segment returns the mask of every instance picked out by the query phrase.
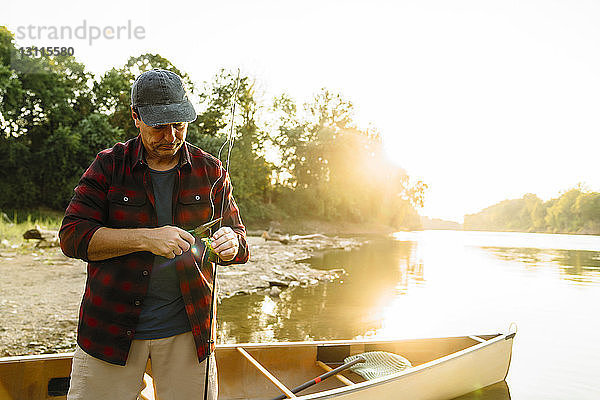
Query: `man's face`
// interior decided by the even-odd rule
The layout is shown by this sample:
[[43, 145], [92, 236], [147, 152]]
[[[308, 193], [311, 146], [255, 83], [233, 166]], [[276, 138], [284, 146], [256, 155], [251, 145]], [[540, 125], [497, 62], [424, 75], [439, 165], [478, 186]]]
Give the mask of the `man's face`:
[[188, 122], [175, 123], [155, 126], [148, 126], [133, 112], [136, 127], [140, 130], [142, 142], [147, 152], [147, 157], [164, 162], [174, 159], [178, 151], [184, 143], [187, 134]]

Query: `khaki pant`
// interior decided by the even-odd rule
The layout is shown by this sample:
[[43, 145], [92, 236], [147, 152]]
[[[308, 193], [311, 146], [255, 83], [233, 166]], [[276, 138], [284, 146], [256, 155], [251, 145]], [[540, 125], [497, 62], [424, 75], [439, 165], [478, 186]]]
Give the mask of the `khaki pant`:
[[[203, 399], [206, 367], [206, 361], [199, 363], [196, 354], [196, 349], [192, 334], [188, 332], [183, 334], [161, 339], [145, 340], [133, 340], [125, 367], [114, 365], [92, 357], [77, 347], [73, 359], [70, 388], [67, 396], [67, 400], [137, 400], [143, 387], [143, 378], [148, 359], [151, 358], [151, 369], [158, 400], [180, 400]], [[211, 355], [208, 399], [216, 400], [218, 391], [216, 363], [213, 355]]]

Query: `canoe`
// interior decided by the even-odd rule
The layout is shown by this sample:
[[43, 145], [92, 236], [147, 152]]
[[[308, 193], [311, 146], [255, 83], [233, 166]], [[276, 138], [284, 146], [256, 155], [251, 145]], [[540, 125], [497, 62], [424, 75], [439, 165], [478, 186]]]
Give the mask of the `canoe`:
[[[422, 339], [327, 341], [232, 344], [218, 345], [216, 351], [220, 400], [239, 399], [272, 399], [282, 394], [302, 400], [315, 399], [390, 399], [401, 398], [417, 400], [432, 400], [453, 399], [479, 389], [505, 380], [510, 363], [515, 331], [505, 333]], [[38, 400], [43, 399], [66, 399], [72, 353], [0, 358], [0, 399]], [[373, 351], [381, 351], [397, 354], [409, 360], [413, 367], [385, 376], [368, 380], [353, 372], [346, 370], [294, 395], [290, 389], [316, 377], [331, 369], [343, 364], [346, 357]], [[145, 399], [154, 399], [150, 362], [145, 377], [147, 385], [142, 394]]]

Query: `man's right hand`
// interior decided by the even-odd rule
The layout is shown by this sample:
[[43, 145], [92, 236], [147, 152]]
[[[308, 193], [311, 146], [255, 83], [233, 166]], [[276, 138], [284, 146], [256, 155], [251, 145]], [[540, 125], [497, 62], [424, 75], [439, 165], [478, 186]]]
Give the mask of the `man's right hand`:
[[180, 228], [172, 226], [164, 226], [159, 228], [145, 228], [119, 229], [102, 227], [96, 231], [90, 240], [88, 248], [88, 259], [91, 261], [97, 261], [120, 256], [140, 251], [149, 251], [156, 255], [162, 256], [171, 259], [190, 249], [195, 242], [194, 236]]
[[191, 246], [195, 243], [195, 237], [188, 232], [180, 228], [173, 226], [165, 226], [158, 228], [150, 228], [144, 229], [143, 234], [146, 249], [156, 255], [171, 259], [189, 250]]

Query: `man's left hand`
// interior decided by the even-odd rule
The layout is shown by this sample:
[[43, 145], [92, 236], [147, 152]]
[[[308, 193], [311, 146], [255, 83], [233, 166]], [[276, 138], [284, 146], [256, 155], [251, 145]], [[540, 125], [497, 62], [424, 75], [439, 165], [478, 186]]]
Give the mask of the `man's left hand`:
[[222, 261], [229, 261], [236, 257], [239, 247], [239, 242], [237, 234], [229, 227], [220, 227], [212, 236], [212, 248]]

